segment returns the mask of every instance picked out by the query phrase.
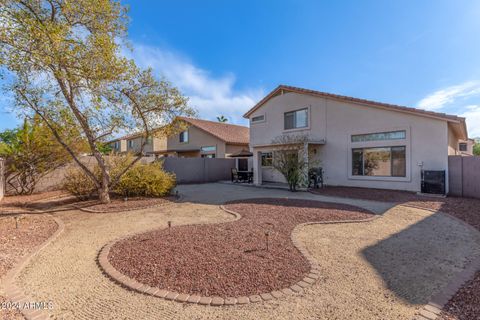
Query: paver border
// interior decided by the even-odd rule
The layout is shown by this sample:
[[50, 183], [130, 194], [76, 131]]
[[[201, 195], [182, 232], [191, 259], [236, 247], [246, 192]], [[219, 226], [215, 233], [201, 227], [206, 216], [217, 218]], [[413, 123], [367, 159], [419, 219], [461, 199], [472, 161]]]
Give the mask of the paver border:
[[480, 256], [468, 264], [468, 265], [464, 270], [456, 274], [452, 280], [439, 292], [433, 296], [427, 304], [420, 310], [413, 320], [434, 320], [438, 318], [442, 312], [442, 310], [448, 302], [458, 291], [465, 283], [473, 279], [476, 272], [480, 270]]
[[[473, 279], [475, 274], [480, 270], [480, 256], [469, 263], [468, 264], [465, 269], [456, 274], [449, 283], [436, 294], [431, 297], [429, 302], [420, 309], [413, 319], [416, 320], [436, 320], [442, 312], [444, 307], [449, 301], [461, 288], [465, 283]], [[435, 213], [439, 213], [444, 215], [462, 225], [473, 232], [480, 232], [476, 228], [464, 221], [452, 215], [439, 210], [430, 209], [419, 206], [407, 204], [399, 204], [398, 206], [423, 210]]]
[[[16, 283], [15, 280], [25, 266], [47, 246], [59, 236], [64, 231], [65, 227], [64, 223], [60, 218], [47, 214], [48, 216], [52, 217], [57, 225], [57, 230], [45, 241], [32, 249], [32, 251], [18, 262], [15, 267], [8, 271], [3, 280], [5, 288], [5, 294], [7, 299], [15, 305], [23, 305], [30, 302], [28, 297]], [[45, 309], [38, 309], [20, 308], [18, 309], [27, 320], [38, 320], [49, 319], [49, 312]]]
[[[370, 222], [382, 216], [383, 215], [372, 212], [372, 216], [366, 219], [329, 221], [308, 222], [297, 225], [290, 234], [291, 241], [300, 253], [306, 258], [310, 265], [310, 271], [299, 281], [286, 288], [276, 290], [269, 292], [247, 296], [231, 297], [222, 298], [217, 296], [212, 297], [193, 295], [171, 291], [157, 287], [152, 287], [141, 283], [121, 273], [112, 266], [108, 259], [108, 255], [112, 246], [116, 243], [124, 239], [140, 234], [147, 232], [145, 231], [121, 237], [109, 242], [100, 249], [97, 256], [97, 263], [101, 270], [110, 278], [117, 283], [129, 290], [181, 303], [188, 303], [212, 306], [226, 306], [241, 305], [266, 301], [280, 299], [285, 296], [301, 293], [307, 288], [313, 285], [320, 277], [320, 268], [316, 260], [300, 242], [296, 237], [298, 230], [305, 226], [319, 224], [362, 223]], [[236, 218], [231, 222], [241, 219], [241, 215], [237, 212], [227, 209], [225, 206], [228, 202], [218, 207]], [[199, 223], [202, 224], [211, 224], [209, 223]]]

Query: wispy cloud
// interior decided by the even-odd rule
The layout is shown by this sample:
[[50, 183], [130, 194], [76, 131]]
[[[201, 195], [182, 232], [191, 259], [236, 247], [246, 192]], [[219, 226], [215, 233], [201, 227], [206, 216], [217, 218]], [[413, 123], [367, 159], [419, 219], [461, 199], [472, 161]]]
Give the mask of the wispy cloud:
[[190, 104], [199, 111], [201, 117], [208, 119], [215, 119], [216, 116], [223, 115], [227, 117], [230, 123], [245, 123], [242, 116], [245, 112], [261, 99], [264, 94], [263, 88], [252, 88], [245, 90], [235, 90], [235, 77], [232, 73], [217, 77], [213, 76], [210, 72], [195, 65], [187, 58], [175, 52], [161, 48], [140, 44], [133, 44], [134, 52], [128, 54], [142, 67], [150, 67], [160, 77], [164, 76], [168, 80], [181, 89], [184, 94], [190, 98]]
[[441, 109], [454, 102], [463, 97], [463, 99], [477, 95], [480, 95], [480, 81], [469, 81], [458, 85], [451, 86], [435, 91], [419, 101], [417, 105], [419, 108], [429, 110], [436, 110]]
[[466, 111], [459, 116], [466, 117], [467, 127], [469, 131], [469, 136], [472, 137], [480, 137], [480, 105], [470, 105], [466, 107]]

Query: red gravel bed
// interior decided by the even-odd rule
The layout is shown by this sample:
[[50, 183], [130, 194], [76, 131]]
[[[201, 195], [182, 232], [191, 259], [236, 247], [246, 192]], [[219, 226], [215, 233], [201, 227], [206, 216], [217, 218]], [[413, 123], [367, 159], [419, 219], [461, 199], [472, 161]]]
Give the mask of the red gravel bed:
[[[53, 218], [43, 215], [20, 215], [18, 223], [18, 229], [16, 229], [15, 222], [15, 217], [0, 217], [0, 278], [4, 277], [9, 270], [22, 258], [28, 254], [32, 249], [45, 241], [56, 231], [58, 227]], [[0, 319], [24, 319], [19, 312], [11, 309], [7, 310], [0, 308]], [[5, 301], [5, 297], [0, 296], [0, 304]]]
[[366, 200], [389, 202], [415, 206], [421, 208], [432, 210], [445, 212], [462, 220], [480, 230], [480, 199], [453, 197], [440, 198], [416, 195], [416, 193], [403, 191], [376, 189], [347, 187], [327, 187], [319, 189], [312, 189], [311, 192], [317, 194], [328, 196], [345, 197]]
[[[144, 284], [176, 292], [206, 296], [234, 297], [264, 293], [288, 287], [303, 278], [310, 270], [310, 264], [293, 244], [290, 237], [293, 230], [299, 223], [312, 222], [348, 220], [361, 220], [373, 217], [369, 211], [352, 206], [306, 200], [284, 199], [253, 199], [227, 203], [225, 207], [240, 214], [242, 218], [232, 222], [214, 224], [178, 226], [137, 235], [120, 241], [111, 247], [108, 258], [111, 264], [120, 272]], [[267, 251], [265, 232], [269, 232], [269, 246]]]
[[130, 198], [126, 201], [122, 198], [112, 198], [110, 204], [102, 204], [97, 200], [85, 201], [78, 203], [78, 207], [83, 208], [90, 211], [99, 212], [118, 212], [123, 211], [136, 210], [150, 207], [165, 204], [170, 202], [174, 200], [174, 197], [154, 198], [149, 198], [140, 197], [136, 198]]

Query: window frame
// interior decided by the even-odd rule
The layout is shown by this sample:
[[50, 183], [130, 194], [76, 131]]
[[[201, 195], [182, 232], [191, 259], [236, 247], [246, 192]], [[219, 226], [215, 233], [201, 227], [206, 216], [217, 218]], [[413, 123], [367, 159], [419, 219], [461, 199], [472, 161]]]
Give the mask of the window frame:
[[[389, 141], [404, 140], [407, 138], [407, 134], [406, 130], [393, 130], [391, 131], [373, 132], [369, 133], [359, 134], [352, 134], [350, 140], [351, 138], [351, 143], [364, 143], [368, 142]], [[360, 140], [354, 141], [354, 137], [363, 137], [376, 135], [383, 134], [396, 133], [398, 132], [403, 132], [403, 137], [399, 138], [390, 138], [380, 139], [364, 140]]]
[[[254, 116], [250, 119], [250, 123], [253, 124], [262, 123], [266, 122], [266, 115], [264, 114], [259, 114], [261, 115]], [[260, 118], [260, 117], [263, 119], [255, 120], [255, 118]]]
[[[468, 143], [462, 142], [460, 142], [459, 145], [459, 151], [462, 152], [468, 152]], [[464, 146], [464, 150], [462, 150], [462, 146]]]
[[[354, 177], [368, 177], [391, 178], [407, 178], [407, 145], [394, 145], [392, 146], [386, 146], [364, 147], [357, 147], [351, 148], [350, 174]], [[389, 158], [390, 164], [390, 175], [365, 175], [365, 150], [369, 149], [389, 149], [390, 159]], [[405, 156], [404, 165], [404, 170], [405, 174], [401, 176], [399, 175], [393, 175], [394, 168], [393, 164], [392, 149], [396, 148], [402, 148]], [[361, 150], [362, 154], [362, 163], [361, 168], [362, 174], [354, 174], [354, 152], [360, 150]]]
[[[188, 130], [189, 129], [185, 130], [179, 133], [179, 143], [188, 143], [189, 141], [189, 134]], [[186, 135], [186, 140], [185, 137], [185, 133]], [[182, 138], [183, 136], [183, 140], [182, 142]]]
[[[261, 152], [261, 167], [264, 168], [269, 168], [273, 167], [273, 152], [271, 151], [267, 152]], [[266, 165], [264, 163], [264, 159], [270, 159], [270, 164]], [[269, 154], [272, 155], [269, 157], [265, 156]]]
[[[284, 131], [302, 130], [309, 129], [310, 125], [310, 108], [308, 107], [303, 107], [301, 108], [284, 112], [283, 123], [283, 127]], [[297, 118], [297, 113], [301, 111], [305, 111], [306, 113], [306, 121], [305, 126], [298, 127], [296, 126]], [[286, 123], [286, 118], [287, 114], [293, 114], [293, 123], [294, 127], [290, 128], [287, 128]]]

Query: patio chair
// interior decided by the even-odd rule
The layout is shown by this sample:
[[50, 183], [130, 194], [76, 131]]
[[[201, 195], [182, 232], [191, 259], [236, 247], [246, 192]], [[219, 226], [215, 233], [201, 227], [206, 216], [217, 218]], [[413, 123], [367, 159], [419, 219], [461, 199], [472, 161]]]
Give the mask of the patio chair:
[[238, 172], [236, 168], [232, 168], [231, 171], [231, 181], [235, 183], [241, 182], [240, 181]]
[[311, 188], [311, 187], [315, 188], [319, 188], [319, 186], [323, 188], [323, 169], [319, 167], [320, 168], [313, 168], [309, 169], [309, 183], [308, 187]]

